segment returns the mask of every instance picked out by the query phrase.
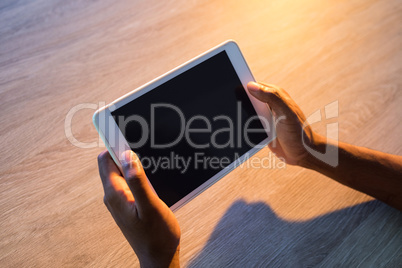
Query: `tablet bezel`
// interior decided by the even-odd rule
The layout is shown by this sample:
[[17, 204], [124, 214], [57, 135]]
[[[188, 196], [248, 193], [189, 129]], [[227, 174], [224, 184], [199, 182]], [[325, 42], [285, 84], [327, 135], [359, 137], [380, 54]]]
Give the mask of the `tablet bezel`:
[[[119, 98], [106, 106], [101, 108], [94, 113], [93, 122], [99, 134], [106, 146], [117, 166], [121, 169], [121, 158], [124, 151], [131, 150], [126, 140], [112, 116], [112, 112], [148, 92], [154, 89], [173, 78], [179, 75], [223, 51], [225, 51], [244, 88], [247, 89], [247, 83], [255, 80], [236, 42], [232, 40], [229, 40], [213, 48], [151, 81]], [[170, 207], [174, 211], [192, 199], [235, 168], [236, 164], [245, 162], [247, 156], [251, 156], [275, 138], [276, 136], [273, 119], [271, 112], [267, 104], [262, 102], [251, 96], [249, 92], [245, 90], [257, 114], [258, 115], [269, 120], [260, 120], [267, 133], [268, 137], [263, 141], [209, 179], [190, 193]]]

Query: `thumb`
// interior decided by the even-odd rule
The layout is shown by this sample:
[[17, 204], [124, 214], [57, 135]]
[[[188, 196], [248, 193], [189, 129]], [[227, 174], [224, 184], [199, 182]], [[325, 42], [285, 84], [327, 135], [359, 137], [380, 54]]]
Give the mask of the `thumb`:
[[123, 153], [122, 158], [122, 167], [123, 175], [134, 197], [136, 203], [139, 209], [140, 210], [150, 205], [152, 199], [155, 195], [148, 180], [144, 170], [138, 157], [132, 150], [128, 150]]
[[261, 101], [267, 103], [273, 110], [277, 114], [283, 114], [288, 115], [292, 114], [291, 106], [292, 108], [295, 104], [294, 102], [286, 91], [278, 86], [253, 82], [248, 82], [247, 87], [251, 95], [252, 95]]

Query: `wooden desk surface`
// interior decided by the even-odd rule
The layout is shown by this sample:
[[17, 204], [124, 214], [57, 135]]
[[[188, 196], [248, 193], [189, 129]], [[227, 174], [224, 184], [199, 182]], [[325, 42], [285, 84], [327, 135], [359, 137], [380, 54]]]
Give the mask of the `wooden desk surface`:
[[[227, 39], [237, 40], [256, 78], [286, 88], [308, 116], [335, 101], [339, 101], [339, 117], [312, 125], [318, 132], [325, 134], [327, 122], [339, 122], [339, 140], [395, 154], [402, 154], [402, 87], [402, 6], [399, 0], [341, 0], [203, 1], [199, 0], [153, 1], [51, 1], [47, 0], [25, 1], [4, 0], [0, 4], [0, 135], [2, 158], [0, 165], [0, 267], [119, 267], [138, 266], [137, 260], [102, 202], [103, 193], [97, 169], [96, 156], [105, 148], [101, 145], [85, 149], [76, 147], [68, 139], [65, 126], [70, 111], [81, 107], [72, 118], [71, 130], [74, 138], [83, 143], [96, 145], [100, 140], [90, 120], [95, 108], [116, 98]], [[239, 167], [176, 213], [182, 229], [181, 263], [186, 267], [284, 267], [358, 267], [396, 267], [402, 263], [402, 216], [400, 212], [314, 172], [297, 167], [279, 165], [266, 148], [255, 157], [270, 157], [272, 164], [269, 168]]]

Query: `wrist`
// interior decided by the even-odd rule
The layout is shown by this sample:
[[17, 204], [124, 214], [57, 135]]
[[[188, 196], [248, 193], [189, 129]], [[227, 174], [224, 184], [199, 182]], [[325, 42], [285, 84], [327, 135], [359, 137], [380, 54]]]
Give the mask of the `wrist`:
[[308, 144], [309, 149], [306, 148], [306, 156], [297, 164], [300, 166], [309, 169], [317, 171], [321, 170], [323, 165], [328, 165], [319, 156], [325, 155], [329, 147], [329, 144], [326, 137], [316, 133], [314, 133], [310, 143]]
[[166, 255], [160, 252], [156, 252], [155, 254], [149, 254], [146, 256], [142, 257], [138, 256], [139, 257], [140, 265], [143, 268], [153, 267], [170, 268], [175, 268], [180, 267], [179, 256], [180, 250], [180, 246], [179, 246], [172, 256], [172, 254], [170, 254]]

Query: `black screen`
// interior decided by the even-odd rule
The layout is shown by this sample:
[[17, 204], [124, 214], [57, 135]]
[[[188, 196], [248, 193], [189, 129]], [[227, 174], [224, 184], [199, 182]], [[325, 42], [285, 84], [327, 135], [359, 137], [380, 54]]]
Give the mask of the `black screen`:
[[[116, 110], [112, 114], [133, 151], [137, 153], [143, 165], [148, 178], [161, 199], [169, 206], [174, 204], [242, 155], [267, 138], [262, 125], [225, 51], [223, 51]], [[244, 134], [246, 121], [249, 131]]]

